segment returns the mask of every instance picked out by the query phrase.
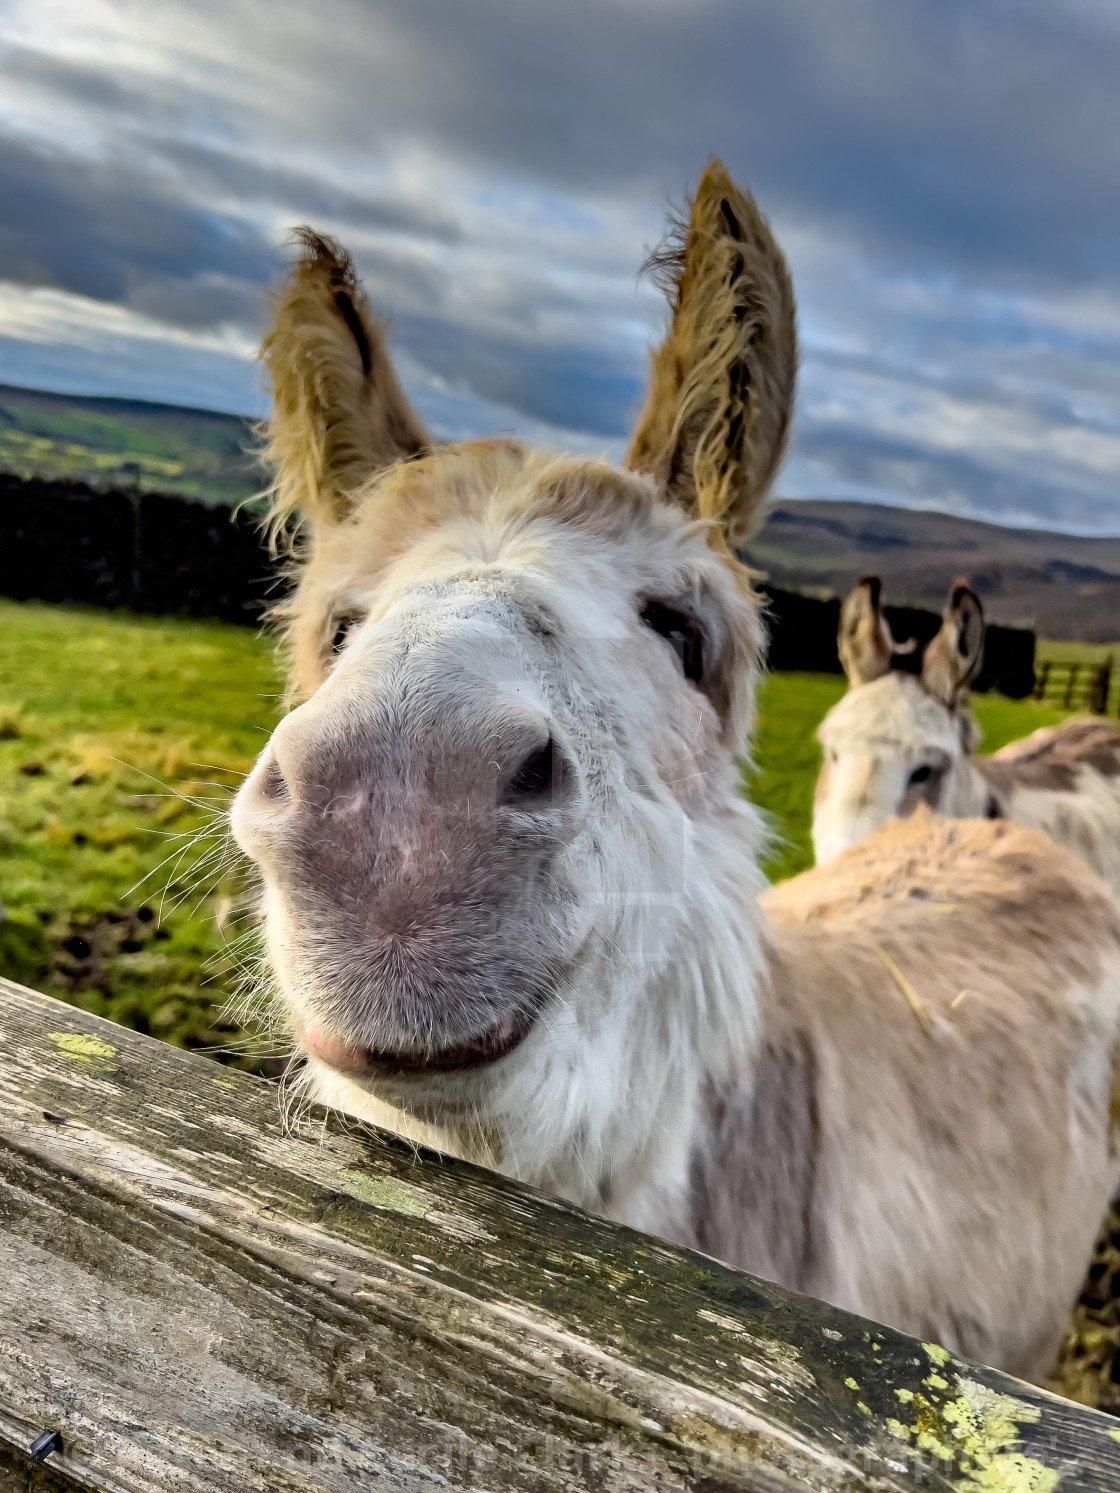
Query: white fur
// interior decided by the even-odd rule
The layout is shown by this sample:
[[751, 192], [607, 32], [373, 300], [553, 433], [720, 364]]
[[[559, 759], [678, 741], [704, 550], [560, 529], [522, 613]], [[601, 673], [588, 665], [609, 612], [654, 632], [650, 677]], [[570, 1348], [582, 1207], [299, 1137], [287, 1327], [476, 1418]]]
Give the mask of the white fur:
[[[1107, 1081], [1120, 1041], [1120, 913], [1077, 859], [1024, 829], [919, 816], [892, 824], [833, 864], [760, 895], [763, 828], [742, 792], [736, 757], [747, 745], [762, 632], [757, 601], [727, 544], [752, 524], [786, 438], [796, 362], [792, 295], [782, 256], [756, 206], [715, 161], [706, 169], [667, 276], [673, 315], [623, 472], [494, 440], [429, 450], [390, 370], [361, 296], [343, 251], [310, 232], [265, 347], [275, 396], [271, 430], [281, 512], [296, 504], [312, 525], [298, 587], [285, 611], [302, 704], [283, 719], [234, 803], [233, 833], [262, 872], [270, 961], [312, 1097], [616, 1217], [1020, 1372], [1045, 1373], [1119, 1168]], [[920, 1022], [881, 954], [921, 985]], [[973, 638], [968, 607], [954, 602], [954, 639]], [[945, 647], [941, 672], [952, 685], [959, 647]], [[337, 657], [330, 648], [343, 617], [352, 621]], [[966, 979], [977, 986], [971, 1005], [955, 1001]]]
[[[563, 1197], [642, 1227], [664, 1230], [680, 1212], [701, 1084], [753, 1046], [757, 1012], [744, 979], [763, 964], [756, 897], [764, 884], [756, 856], [764, 834], [757, 812], [743, 799], [731, 753], [711, 754], [719, 724], [709, 702], [679, 679], [679, 668], [664, 641], [634, 625], [632, 596], [652, 589], [672, 597], [703, 574], [716, 592], [729, 590], [724, 566], [681, 518], [668, 512], [608, 546], [542, 521], [532, 527], [455, 521], [412, 550], [373, 594], [363, 594], [357, 577], [340, 573], [337, 588], [369, 609], [319, 693], [287, 718], [278, 735], [294, 736], [307, 717], [321, 733], [360, 716], [368, 659], [427, 633], [446, 661], [447, 689], [453, 694], [467, 666], [474, 681], [490, 680], [498, 697], [547, 701], [551, 725], [573, 741], [579, 761], [603, 769], [603, 785], [588, 794], [589, 816], [565, 858], [583, 893], [581, 952], [541, 1021], [517, 1051], [481, 1073], [407, 1082], [393, 1107], [393, 1085], [371, 1088], [311, 1059], [308, 1095], [425, 1143], [475, 1156]], [[542, 603], [563, 620], [566, 678], [542, 678], [509, 614], [498, 611], [484, 622], [488, 579], [494, 595], [529, 614]], [[270, 882], [266, 911], [272, 964], [298, 1029], [315, 1008], [317, 992], [288, 940], [291, 916]], [[264, 758], [235, 803], [233, 829], [257, 855], [255, 787]], [[648, 785], [638, 797], [625, 791], [627, 778]], [[395, 687], [410, 688], [407, 664]], [[465, 576], [472, 588], [465, 598], [456, 584]], [[632, 650], [635, 630], [643, 647], [637, 661]]]

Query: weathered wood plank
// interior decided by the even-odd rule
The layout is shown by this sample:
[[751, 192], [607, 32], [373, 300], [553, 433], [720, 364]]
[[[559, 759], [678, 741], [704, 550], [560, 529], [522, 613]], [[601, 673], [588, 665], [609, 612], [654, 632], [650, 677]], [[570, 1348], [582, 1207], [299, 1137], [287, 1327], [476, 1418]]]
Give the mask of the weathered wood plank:
[[0, 1490], [40, 1487], [21, 1449], [44, 1427], [58, 1427], [66, 1444], [43, 1473], [42, 1489], [324, 1491], [467, 1487], [535, 1490], [812, 1489], [1120, 1490], [1120, 1453], [1114, 1421], [890, 1331], [538, 1195], [484, 1171], [411, 1149], [392, 1137], [335, 1125], [310, 1136], [285, 1134], [274, 1087], [118, 1028], [32, 992], [0, 981]]

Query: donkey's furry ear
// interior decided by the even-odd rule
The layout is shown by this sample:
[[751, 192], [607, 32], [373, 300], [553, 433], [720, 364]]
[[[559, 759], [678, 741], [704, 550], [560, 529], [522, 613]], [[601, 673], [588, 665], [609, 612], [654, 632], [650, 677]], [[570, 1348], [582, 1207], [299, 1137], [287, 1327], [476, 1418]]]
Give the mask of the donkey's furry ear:
[[747, 537], [760, 518], [761, 503], [783, 453], [790, 421], [796, 372], [796, 339], [793, 289], [785, 260], [753, 198], [734, 183], [721, 162], [711, 160], [701, 178], [686, 221], [675, 224], [669, 239], [648, 261], [670, 300], [673, 315], [669, 332], [652, 356], [648, 395], [632, 437], [625, 465], [653, 476], [669, 498], [696, 516], [719, 520], [725, 541], [733, 546]]
[[881, 581], [877, 575], [863, 576], [841, 604], [837, 643], [841, 665], [852, 686], [867, 684], [889, 672], [893, 655], [897, 650], [889, 624], [881, 609]]
[[400, 387], [385, 349], [383, 329], [373, 317], [349, 256], [338, 242], [302, 227], [294, 235], [302, 249], [283, 288], [275, 297], [273, 324], [260, 349], [273, 399], [265, 430], [267, 441], [264, 454], [274, 467], [273, 522], [277, 528], [294, 509], [314, 523], [337, 522], [348, 514], [351, 494], [377, 469], [428, 448], [430, 440]]
[[940, 630], [929, 644], [923, 657], [921, 679], [927, 690], [954, 711], [961, 703], [969, 685], [980, 669], [983, 656], [984, 620], [982, 604], [964, 579], [953, 582]]

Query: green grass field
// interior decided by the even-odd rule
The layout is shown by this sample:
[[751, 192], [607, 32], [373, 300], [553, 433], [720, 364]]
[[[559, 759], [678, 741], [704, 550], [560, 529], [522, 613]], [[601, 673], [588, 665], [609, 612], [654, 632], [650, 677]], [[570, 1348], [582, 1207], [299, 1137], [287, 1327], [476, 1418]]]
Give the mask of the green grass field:
[[[238, 983], [244, 890], [236, 873], [223, 865], [221, 821], [194, 847], [251, 763], [277, 716], [281, 686], [271, 645], [243, 628], [0, 601], [0, 897], [8, 916], [0, 925], [0, 972], [126, 1024], [181, 1044], [202, 1047], [229, 1045], [235, 1033], [220, 1012]], [[783, 674], [763, 683], [751, 792], [769, 815], [776, 837], [769, 869], [774, 879], [810, 865], [809, 828], [818, 754], [812, 730], [844, 688], [838, 676]], [[988, 750], [1062, 716], [1060, 711], [980, 696], [975, 703]]]
[[221, 831], [188, 848], [226, 799], [254, 758], [277, 715], [279, 688], [270, 647], [246, 630], [222, 625], [145, 619], [119, 614], [0, 602], [0, 897], [9, 916], [0, 926], [0, 971], [110, 1018], [185, 1045], [207, 1046], [230, 1039], [215, 1024], [235, 982], [237, 883], [220, 865]]

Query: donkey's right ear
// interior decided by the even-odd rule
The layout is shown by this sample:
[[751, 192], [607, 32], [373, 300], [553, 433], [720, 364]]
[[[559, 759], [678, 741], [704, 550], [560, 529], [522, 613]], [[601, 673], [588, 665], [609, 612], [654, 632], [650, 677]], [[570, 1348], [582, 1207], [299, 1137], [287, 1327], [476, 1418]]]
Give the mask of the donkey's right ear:
[[979, 671], [982, 662], [985, 626], [981, 601], [964, 580], [953, 582], [940, 630], [929, 644], [923, 657], [921, 679], [927, 690], [949, 708], [954, 711], [961, 703], [970, 683]]
[[852, 686], [867, 684], [889, 672], [893, 655], [897, 650], [889, 624], [881, 609], [881, 582], [879, 576], [869, 575], [861, 578], [841, 604], [837, 643], [841, 665]]
[[752, 196], [737, 186], [719, 160], [712, 160], [703, 173], [686, 220], [676, 224], [676, 235], [650, 260], [670, 301], [672, 317], [668, 334], [652, 356], [648, 394], [634, 430], [625, 462], [629, 469], [650, 474], [666, 496], [691, 515], [718, 521], [713, 531], [728, 548], [747, 538], [761, 518], [762, 502], [783, 454], [790, 422], [797, 362], [793, 290], [785, 260]]
[[293, 510], [318, 525], [341, 521], [349, 512], [352, 493], [376, 470], [426, 449], [432, 442], [405, 397], [386, 353], [383, 330], [372, 314], [348, 253], [335, 241], [302, 227], [294, 235], [302, 249], [282, 290], [275, 296], [273, 323], [260, 349], [273, 401], [265, 426], [267, 441], [264, 454], [275, 471], [272, 523], [278, 528]]

